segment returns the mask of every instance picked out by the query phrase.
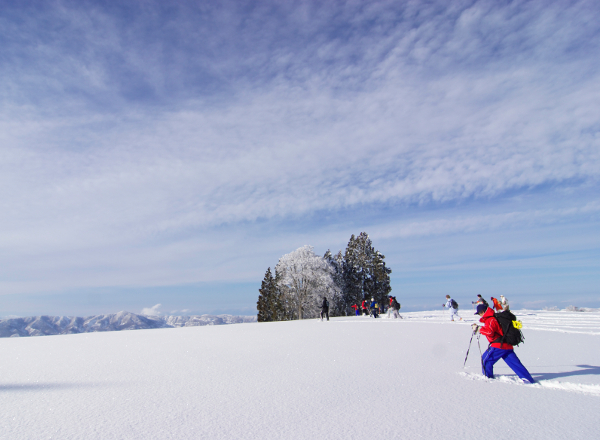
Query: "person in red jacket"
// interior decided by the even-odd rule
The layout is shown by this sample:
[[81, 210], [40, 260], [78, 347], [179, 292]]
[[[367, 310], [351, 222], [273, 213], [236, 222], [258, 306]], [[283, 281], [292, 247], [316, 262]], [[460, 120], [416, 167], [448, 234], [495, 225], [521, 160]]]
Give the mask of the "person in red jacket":
[[354, 304], [350, 306], [354, 309], [355, 312], [355, 315], [358, 316], [360, 315], [359, 308], [360, 307], [356, 304]]
[[502, 311], [503, 309], [503, 308], [499, 300], [493, 297], [491, 297], [491, 299], [493, 303], [493, 308], [494, 306], [495, 311]]
[[494, 317], [494, 311], [490, 308], [482, 304], [478, 305], [476, 314], [481, 316], [480, 321], [484, 326], [479, 326], [473, 323], [473, 330], [482, 334], [487, 338], [490, 343], [490, 347], [486, 350], [482, 356], [482, 366], [483, 374], [489, 378], [494, 378], [493, 366], [499, 359], [503, 359], [507, 364], [522, 380], [531, 383], [535, 382], [528, 370], [524, 367], [514, 352], [513, 346], [509, 344], [495, 341], [503, 336], [502, 328]]

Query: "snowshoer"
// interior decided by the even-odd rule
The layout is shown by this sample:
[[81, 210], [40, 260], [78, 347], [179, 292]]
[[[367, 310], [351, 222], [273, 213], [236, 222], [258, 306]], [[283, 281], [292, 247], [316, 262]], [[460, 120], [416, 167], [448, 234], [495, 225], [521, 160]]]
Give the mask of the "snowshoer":
[[500, 298], [500, 300], [503, 310], [507, 311], [511, 310], [509, 308], [509, 304], [507, 300], [504, 296], [505, 295], [501, 295]]
[[357, 304], [353, 304], [352, 306], [351, 304], [351, 308], [353, 308], [355, 312], [355, 315], [358, 316], [360, 315], [360, 310], [358, 305]]
[[326, 318], [328, 322], [329, 320], [329, 305], [328, 301], [326, 297], [323, 297], [323, 301], [322, 303], [320, 317], [322, 322], [325, 315]]
[[450, 312], [450, 320], [454, 322], [454, 317], [455, 317], [459, 318], [459, 322], [460, 321], [464, 320], [458, 314], [458, 303], [449, 296], [451, 295], [446, 295], [447, 302], [442, 306], [448, 308]]
[[371, 298], [370, 309], [371, 313], [374, 318], [377, 318], [379, 313], [379, 307], [378, 303], [374, 300], [374, 297]]
[[487, 301], [483, 298], [481, 294], [478, 294], [477, 296], [477, 300], [472, 302], [472, 304], [477, 305], [481, 304], [485, 305], [489, 307], [489, 305]]
[[499, 311], [503, 310], [502, 306], [499, 300], [493, 297], [491, 297], [491, 301], [493, 302], [493, 307], [495, 311]]
[[363, 313], [365, 316], [369, 314], [368, 312], [367, 303], [366, 305], [366, 300], [363, 299], [361, 306]]
[[485, 376], [489, 378], [494, 378], [493, 366], [499, 359], [503, 359], [519, 378], [530, 383], [535, 383], [535, 382], [528, 370], [524, 367], [515, 353], [512, 345], [502, 342], [503, 330], [495, 316], [494, 311], [490, 308], [484, 305], [478, 305], [476, 315], [481, 316], [480, 321], [484, 325], [479, 327], [476, 323], [472, 325], [474, 332], [478, 332], [486, 337], [490, 343], [489, 348], [482, 354], [482, 371]]
[[391, 306], [392, 313], [395, 319], [399, 318], [402, 319], [404, 318], [399, 314], [399, 310], [401, 306], [398, 302], [396, 298], [396, 297], [391, 298], [393, 299]]

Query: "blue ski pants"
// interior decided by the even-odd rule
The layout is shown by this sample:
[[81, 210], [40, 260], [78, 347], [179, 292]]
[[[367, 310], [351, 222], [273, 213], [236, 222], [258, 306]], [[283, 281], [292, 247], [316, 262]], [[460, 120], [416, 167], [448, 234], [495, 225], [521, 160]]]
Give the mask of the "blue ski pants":
[[493, 370], [493, 366], [499, 359], [503, 359], [506, 363], [521, 379], [529, 381], [530, 383], [534, 383], [534, 380], [528, 371], [523, 365], [513, 350], [509, 350], [490, 347], [484, 353], [482, 357], [482, 364], [483, 374], [489, 378], [494, 378]]

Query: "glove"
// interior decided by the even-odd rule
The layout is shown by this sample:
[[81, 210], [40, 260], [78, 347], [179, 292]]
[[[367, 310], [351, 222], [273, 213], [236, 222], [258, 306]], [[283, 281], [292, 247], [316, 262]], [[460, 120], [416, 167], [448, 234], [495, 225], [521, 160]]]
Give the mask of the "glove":
[[471, 325], [473, 331], [476, 332], [479, 330], [479, 326], [478, 325], [474, 323], [473, 325], [472, 323], [472, 327]]

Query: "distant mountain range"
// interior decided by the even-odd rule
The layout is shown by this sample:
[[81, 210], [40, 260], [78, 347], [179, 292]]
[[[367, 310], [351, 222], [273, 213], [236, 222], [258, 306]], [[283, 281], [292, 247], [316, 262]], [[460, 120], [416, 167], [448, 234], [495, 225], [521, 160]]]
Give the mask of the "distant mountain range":
[[148, 316], [122, 311], [114, 314], [99, 315], [86, 317], [42, 316], [0, 320], [0, 337], [18, 337], [83, 333], [94, 332], [183, 327], [257, 322], [255, 316], [210, 315], [190, 316]]

